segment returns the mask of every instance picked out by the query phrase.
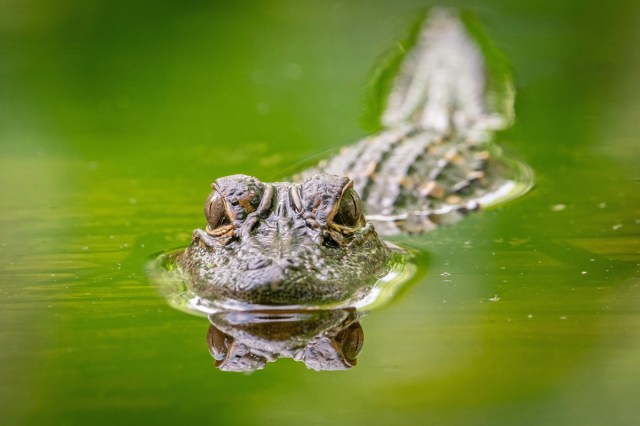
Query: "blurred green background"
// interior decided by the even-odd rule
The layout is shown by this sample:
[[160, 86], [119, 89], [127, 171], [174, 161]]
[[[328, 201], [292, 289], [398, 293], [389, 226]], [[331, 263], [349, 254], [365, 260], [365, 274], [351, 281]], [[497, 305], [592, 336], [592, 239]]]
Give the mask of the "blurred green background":
[[377, 61], [403, 35], [420, 10], [434, 3], [418, 1], [267, 1], [245, 2], [154, 1], [0, 0], [0, 340], [0, 416], [3, 424], [205, 423], [210, 424], [532, 424], [563, 425], [638, 424], [640, 383], [640, 119], [640, 6], [637, 1], [458, 1], [443, 3], [473, 11], [513, 66], [517, 86], [516, 125], [498, 139], [537, 172], [536, 189], [528, 196], [501, 209], [477, 214], [451, 228], [401, 242], [425, 253], [424, 275], [389, 306], [364, 318], [365, 344], [358, 366], [352, 371], [316, 373], [285, 359], [251, 375], [218, 372], [206, 348], [207, 321], [170, 309], [144, 274], [144, 264], [155, 252], [187, 244], [192, 229], [202, 225], [202, 207], [211, 180], [230, 173], [246, 173], [268, 180], [284, 176], [298, 160], [305, 161], [367, 135], [360, 122], [368, 78]]

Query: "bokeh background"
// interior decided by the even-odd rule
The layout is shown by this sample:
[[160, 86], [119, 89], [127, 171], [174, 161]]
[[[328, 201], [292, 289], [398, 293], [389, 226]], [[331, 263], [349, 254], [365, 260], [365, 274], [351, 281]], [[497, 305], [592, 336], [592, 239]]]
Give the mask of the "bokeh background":
[[170, 309], [145, 274], [144, 265], [156, 252], [188, 244], [192, 229], [202, 225], [202, 207], [210, 182], [222, 174], [245, 173], [267, 180], [285, 177], [290, 171], [367, 134], [362, 122], [368, 79], [379, 58], [401, 38], [429, 1], [200, 1], [0, 0], [0, 407], [2, 424], [204, 423], [209, 424], [548, 424], [561, 425], [638, 424], [640, 383], [640, 142], [640, 6], [637, 1], [457, 1], [437, 3], [472, 11], [513, 66], [517, 90], [516, 125], [497, 137], [510, 153], [534, 167], [537, 187], [531, 194], [498, 210], [480, 213], [450, 228], [399, 242], [421, 252], [420, 277], [391, 304], [363, 319], [366, 343], [357, 367], [350, 371], [316, 373], [290, 360], [281, 360], [250, 376], [216, 371], [206, 347], [207, 320]]

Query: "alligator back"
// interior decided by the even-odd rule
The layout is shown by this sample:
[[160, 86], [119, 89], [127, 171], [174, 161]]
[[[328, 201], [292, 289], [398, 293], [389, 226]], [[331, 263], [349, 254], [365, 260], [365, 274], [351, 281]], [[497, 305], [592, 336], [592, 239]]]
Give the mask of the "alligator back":
[[474, 30], [454, 11], [433, 8], [414, 36], [412, 45], [407, 49], [395, 71], [379, 119], [383, 131], [342, 149], [335, 156], [300, 174], [295, 178], [302, 179], [317, 173], [344, 175], [353, 180], [355, 190], [361, 195], [368, 220], [373, 221], [379, 233], [389, 235], [404, 232], [416, 233], [428, 231], [441, 224], [455, 222], [470, 211], [494, 205], [519, 196], [531, 188], [531, 171], [522, 164], [505, 158], [494, 141], [494, 132], [510, 125], [513, 115], [513, 90], [510, 77], [502, 63], [486, 61], [497, 56], [489, 44], [477, 41], [482, 35]]

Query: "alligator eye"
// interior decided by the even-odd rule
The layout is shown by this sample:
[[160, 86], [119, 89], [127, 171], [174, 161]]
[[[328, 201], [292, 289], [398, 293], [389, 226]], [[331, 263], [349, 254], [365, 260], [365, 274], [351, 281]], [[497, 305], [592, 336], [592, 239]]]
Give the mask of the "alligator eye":
[[338, 225], [344, 226], [352, 228], [357, 227], [360, 221], [361, 215], [360, 200], [358, 195], [353, 189], [349, 188], [344, 193], [339, 203], [336, 213], [333, 218], [333, 222]]
[[205, 205], [205, 214], [209, 230], [214, 230], [222, 226], [231, 224], [231, 222], [227, 214], [224, 201], [215, 190], [209, 197]]

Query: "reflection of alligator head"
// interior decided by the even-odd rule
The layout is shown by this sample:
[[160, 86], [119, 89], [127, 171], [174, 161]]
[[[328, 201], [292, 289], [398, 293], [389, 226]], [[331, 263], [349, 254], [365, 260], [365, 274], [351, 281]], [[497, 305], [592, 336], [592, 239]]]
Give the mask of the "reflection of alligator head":
[[364, 218], [359, 197], [352, 188], [349, 178], [319, 174], [300, 183], [263, 183], [253, 177], [238, 175], [218, 179], [212, 186], [213, 191], [205, 203], [206, 230], [194, 230], [192, 243], [178, 261], [191, 277], [194, 292], [203, 298], [242, 305], [297, 306], [323, 306], [360, 299], [367, 295], [378, 279], [390, 271], [391, 252]]
[[316, 370], [344, 370], [356, 365], [356, 358], [362, 347], [364, 338], [363, 331], [358, 321], [358, 314], [353, 310], [317, 310], [313, 311], [227, 311], [210, 315], [210, 325], [207, 339], [210, 352], [214, 358], [217, 367], [225, 371], [252, 371], [264, 368], [266, 363], [282, 358], [291, 358], [305, 363], [308, 368]]

